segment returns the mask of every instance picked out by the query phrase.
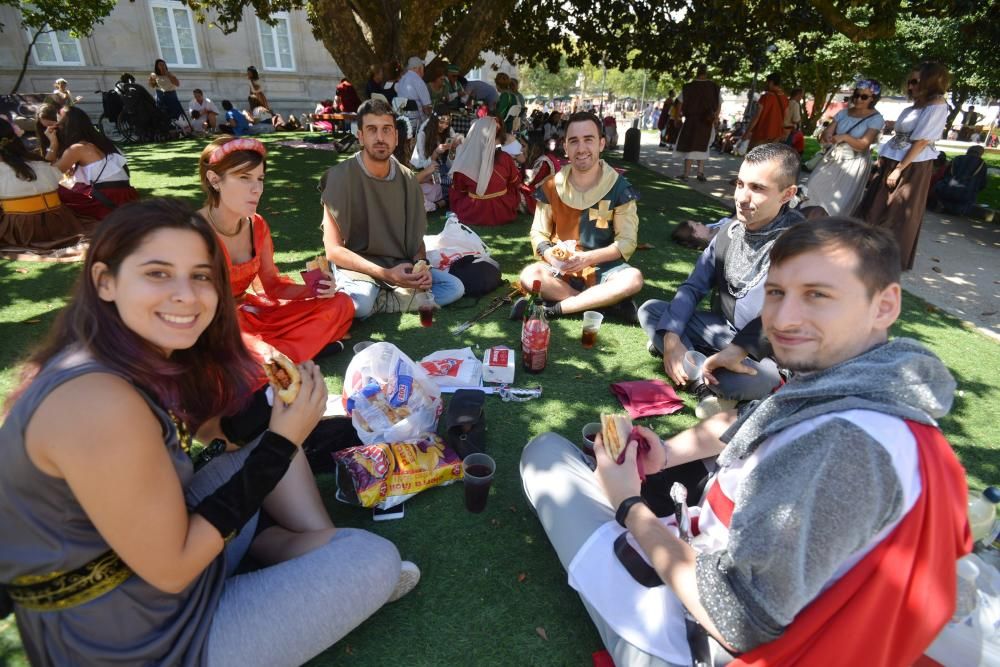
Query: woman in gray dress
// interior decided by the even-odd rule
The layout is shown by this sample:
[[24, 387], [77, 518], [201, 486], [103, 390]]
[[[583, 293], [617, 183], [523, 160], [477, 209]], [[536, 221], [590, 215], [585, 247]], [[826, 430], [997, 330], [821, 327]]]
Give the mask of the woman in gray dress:
[[822, 206], [830, 216], [851, 215], [860, 201], [872, 167], [871, 146], [876, 142], [884, 124], [883, 116], [874, 108], [880, 97], [881, 85], [877, 80], [866, 79], [858, 81], [852, 94], [850, 107], [837, 113], [820, 138], [826, 152], [818, 167], [814, 170], [806, 186], [809, 206]]
[[[318, 368], [309, 361], [299, 366], [301, 389], [290, 405], [276, 399], [267, 432], [244, 447], [220, 454], [200, 467], [190, 433], [213, 431], [214, 416], [236, 412], [251, 388], [257, 370], [241, 340], [222, 253], [207, 222], [180, 204], [155, 199], [120, 207], [97, 229], [72, 301], [62, 313], [45, 345], [27, 362], [24, 383], [14, 392], [0, 435], [0, 605], [12, 603], [25, 652], [32, 665], [119, 664], [218, 665], [298, 665], [328, 647], [388, 601], [410, 590], [418, 579], [413, 567], [402, 567], [394, 545], [365, 531], [335, 528], [326, 513], [299, 447], [325, 410], [326, 388]], [[248, 549], [265, 568], [232, 576]], [[275, 523], [255, 534], [259, 509], [264, 508]]]

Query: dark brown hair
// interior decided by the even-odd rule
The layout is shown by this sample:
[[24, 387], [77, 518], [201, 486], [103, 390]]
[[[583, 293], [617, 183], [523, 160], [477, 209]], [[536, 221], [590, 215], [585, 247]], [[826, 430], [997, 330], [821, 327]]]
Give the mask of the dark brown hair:
[[220, 200], [220, 193], [212, 187], [206, 174], [210, 170], [222, 177], [231, 172], [238, 174], [250, 171], [263, 164], [266, 173], [266, 157], [255, 151], [245, 150], [236, 150], [226, 155], [214, 164], [209, 164], [209, 160], [213, 152], [218, 148], [239, 138], [230, 136], [228, 137], [219, 137], [211, 142], [202, 150], [199, 161], [199, 176], [201, 189], [206, 194], [205, 205], [214, 208], [219, 206]]
[[604, 136], [603, 125], [594, 113], [586, 111], [578, 111], [571, 114], [566, 121], [566, 129], [568, 135], [568, 129], [571, 124], [579, 122], [590, 122], [594, 123], [598, 131], [597, 135], [600, 139]]
[[66, 109], [58, 124], [58, 135], [59, 145], [57, 159], [71, 146], [77, 143], [89, 143], [94, 146], [106, 157], [114, 153], [121, 153], [112, 141], [96, 130], [89, 116], [79, 107], [73, 106]]
[[35, 181], [37, 177], [35, 170], [28, 162], [40, 160], [38, 156], [29, 152], [19, 137], [15, 134], [13, 126], [5, 120], [0, 119], [0, 161], [5, 163], [13, 169], [18, 179], [25, 181]]
[[[8, 408], [50, 360], [68, 347], [79, 346], [90, 352], [94, 358], [147, 392], [161, 407], [171, 410], [195, 430], [209, 418], [234, 412], [254, 388], [257, 376], [257, 365], [243, 344], [236, 316], [235, 302], [230, 289], [225, 258], [208, 223], [184, 204], [175, 200], [154, 198], [121, 206], [105, 218], [96, 230], [69, 304], [59, 315], [47, 339], [24, 366], [21, 385], [8, 400]], [[92, 276], [95, 263], [104, 263], [112, 275], [116, 275], [125, 259], [133, 253], [149, 235], [161, 229], [191, 230], [203, 239], [210, 255], [212, 281], [218, 295], [218, 305], [212, 321], [191, 348], [175, 351], [168, 357], [129, 328], [120, 317], [116, 304], [101, 299]]]
[[893, 283], [899, 283], [901, 274], [900, 251], [895, 238], [883, 228], [871, 226], [853, 218], [836, 216], [817, 219], [793, 226], [781, 235], [773, 245], [770, 254], [770, 266], [776, 266], [787, 260], [812, 251], [836, 248], [843, 248], [852, 252], [858, 259], [856, 274], [866, 287], [870, 298]]

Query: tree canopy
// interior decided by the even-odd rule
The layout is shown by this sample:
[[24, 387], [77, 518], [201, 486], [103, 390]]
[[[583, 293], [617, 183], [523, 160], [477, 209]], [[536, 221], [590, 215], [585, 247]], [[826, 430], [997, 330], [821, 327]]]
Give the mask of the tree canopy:
[[[59, 0], [34, 0], [30, 2], [15, 2], [11, 0], [0, 0], [0, 5], [8, 5], [17, 8], [21, 14], [21, 25], [32, 35], [24, 55], [20, 72], [12, 88], [12, 93], [17, 91], [24, 77], [31, 51], [41, 34], [54, 31], [71, 33], [75, 38], [90, 35], [94, 27], [102, 22], [111, 12], [117, 3], [112, 0], [80, 0], [70, 3]], [[0, 24], [0, 32], [6, 27]]]
[[248, 6], [265, 21], [273, 12], [305, 7], [316, 34], [348, 78], [360, 88], [371, 65], [433, 51], [465, 70], [477, 65], [482, 51], [495, 51], [513, 62], [543, 64], [553, 73], [564, 63], [576, 67], [603, 62], [612, 70], [644, 69], [687, 79], [687, 69], [700, 60], [710, 63], [721, 74], [731, 76], [778, 38], [806, 29], [826, 36], [840, 34], [848, 43], [893, 37], [899, 17], [943, 17], [959, 0], [871, 0], [862, 5], [855, 0], [711, 0], [695, 3], [680, 0], [415, 0], [186, 0], [204, 21], [212, 11], [214, 22], [226, 31], [235, 29]]

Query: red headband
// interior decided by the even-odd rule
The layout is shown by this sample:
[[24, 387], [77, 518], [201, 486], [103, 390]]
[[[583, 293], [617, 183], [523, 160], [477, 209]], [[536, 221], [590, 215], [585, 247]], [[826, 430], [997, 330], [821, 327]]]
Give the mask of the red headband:
[[250, 138], [238, 138], [227, 143], [215, 149], [209, 157], [208, 164], [216, 164], [227, 155], [233, 152], [242, 150], [247, 151], [251, 151], [259, 153], [262, 157], [266, 157], [266, 150], [264, 146], [260, 141]]

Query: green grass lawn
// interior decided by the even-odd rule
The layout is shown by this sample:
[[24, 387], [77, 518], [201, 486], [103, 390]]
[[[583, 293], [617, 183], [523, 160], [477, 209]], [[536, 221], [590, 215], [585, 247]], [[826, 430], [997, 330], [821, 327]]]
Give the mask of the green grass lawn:
[[[533, 436], [552, 429], [577, 442], [581, 427], [602, 412], [620, 408], [607, 387], [612, 381], [663, 377], [661, 362], [648, 356], [640, 329], [606, 321], [594, 350], [580, 349], [580, 319], [553, 321], [549, 366], [538, 376], [517, 375], [517, 385], [542, 384], [543, 399], [510, 405], [488, 396], [489, 450], [499, 465], [486, 512], [475, 516], [464, 511], [461, 485], [430, 490], [408, 502], [403, 521], [374, 524], [368, 512], [336, 503], [332, 479], [321, 475], [319, 482], [336, 523], [370, 529], [396, 542], [403, 556], [420, 564], [424, 576], [418, 588], [401, 602], [389, 606], [310, 664], [319, 665], [403, 664], [408, 665], [499, 664], [586, 665], [601, 643], [521, 492], [517, 465], [522, 445]], [[968, 471], [970, 484], [976, 488], [1000, 480], [1000, 429], [992, 409], [999, 404], [1000, 345], [908, 294], [903, 316], [894, 333], [917, 338], [939, 354], [958, 379], [959, 393], [953, 411], [941, 424]], [[294, 274], [321, 249], [318, 177], [337, 159], [332, 152], [271, 147], [262, 213], [272, 226], [280, 269]], [[632, 261], [648, 278], [638, 300], [669, 297], [690, 270], [697, 253], [670, 244], [669, 232], [682, 219], [717, 220], [724, 212], [719, 202], [634, 165], [627, 165], [627, 176], [642, 191], [640, 240], [655, 247], [637, 252]], [[45, 334], [79, 269], [79, 265], [0, 262], [0, 397], [15, 386], [17, 361]], [[521, 326], [500, 313], [456, 338], [447, 333], [451, 325], [468, 319], [490, 300], [475, 302], [468, 298], [440, 312], [432, 329], [421, 328], [416, 314], [379, 315], [354, 326], [354, 341], [373, 339], [393, 342], [415, 359], [439, 349], [472, 346], [478, 353], [495, 343], [516, 346]], [[134, 184], [147, 196], [170, 195], [198, 203], [201, 197], [196, 178], [196, 157], [203, 143], [185, 140], [164, 145], [128, 149]], [[529, 259], [527, 217], [506, 227], [478, 229], [493, 252], [510, 280]], [[12, 617], [0, 621], [0, 663], [24, 664]], [[672, 433], [694, 424], [691, 399], [686, 410], [672, 416], [642, 420], [660, 433]], [[330, 389], [338, 392], [349, 358], [345, 355], [322, 362]], [[444, 217], [432, 216], [431, 233], [440, 230]]]

